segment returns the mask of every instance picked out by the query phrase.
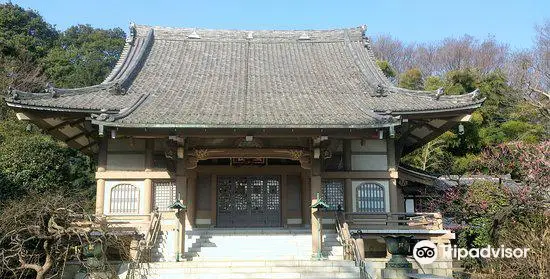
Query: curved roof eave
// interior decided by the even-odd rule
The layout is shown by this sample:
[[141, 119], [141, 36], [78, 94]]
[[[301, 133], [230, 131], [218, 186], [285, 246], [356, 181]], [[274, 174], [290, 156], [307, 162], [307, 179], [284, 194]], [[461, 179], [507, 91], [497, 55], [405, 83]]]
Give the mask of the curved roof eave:
[[[73, 98], [77, 98], [82, 95], [95, 94], [107, 99], [125, 95], [133, 80], [139, 71], [153, 43], [153, 30], [151, 29], [143, 36], [137, 39], [136, 32], [131, 31], [119, 59], [117, 63], [105, 80], [99, 84], [77, 88], [56, 88], [49, 84], [47, 86], [44, 93], [39, 93], [27, 92], [11, 88], [9, 88], [9, 96], [4, 99], [9, 106], [30, 109], [38, 109], [52, 111], [94, 112], [107, 111], [117, 111], [121, 110], [109, 106], [109, 101], [105, 100], [101, 109], [91, 109], [85, 107], [86, 103], [82, 102], [83, 107], [77, 107], [73, 105], [64, 105], [63, 100]], [[40, 102], [40, 100], [49, 100], [54, 98], [59, 100], [59, 104], [54, 106], [30, 104], [30, 101]]]
[[443, 113], [448, 112], [469, 111], [474, 110], [480, 107], [486, 99], [487, 98], [482, 98], [484, 99], [476, 100], [474, 103], [466, 105], [461, 107], [449, 108], [436, 109], [422, 110], [413, 110], [393, 111], [392, 110], [391, 115], [405, 115], [424, 114]]

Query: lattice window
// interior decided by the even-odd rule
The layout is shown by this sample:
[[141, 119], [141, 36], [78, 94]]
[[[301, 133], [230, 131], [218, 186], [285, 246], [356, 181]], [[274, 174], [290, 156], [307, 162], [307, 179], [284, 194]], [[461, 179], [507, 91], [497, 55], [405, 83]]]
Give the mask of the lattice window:
[[268, 179], [267, 181], [266, 179], [267, 192], [267, 209], [273, 211], [277, 211], [279, 210], [280, 200], [280, 188], [279, 190], [280, 185], [279, 180], [272, 179]]
[[323, 180], [322, 196], [325, 202], [331, 207], [326, 210], [338, 210], [338, 206], [340, 206], [342, 210], [345, 210], [344, 204], [345, 204], [344, 196], [345, 196], [344, 184], [344, 180]]
[[154, 207], [160, 211], [168, 211], [171, 209], [167, 208], [176, 200], [176, 184], [172, 181], [154, 181], [154, 194], [153, 201]]
[[385, 212], [385, 194], [384, 187], [377, 183], [361, 183], [356, 189], [357, 198], [356, 203], [358, 213], [359, 212]]
[[111, 213], [120, 214], [137, 214], [139, 211], [139, 190], [136, 186], [129, 184], [118, 184], [111, 189], [110, 210]]

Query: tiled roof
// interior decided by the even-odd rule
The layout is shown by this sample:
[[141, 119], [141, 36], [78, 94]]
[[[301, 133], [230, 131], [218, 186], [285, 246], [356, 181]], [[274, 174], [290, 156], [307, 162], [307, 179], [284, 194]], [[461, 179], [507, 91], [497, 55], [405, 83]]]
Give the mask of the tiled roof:
[[318, 31], [248, 31], [171, 28], [136, 26], [117, 66], [101, 85], [71, 90], [52, 89], [50, 94], [33, 94], [20, 92], [16, 98], [6, 99], [13, 106], [92, 111], [97, 113], [96, 121], [107, 122], [114, 126], [154, 127], [326, 127], [375, 127], [389, 125], [395, 121], [392, 115], [404, 113], [433, 112], [448, 110], [468, 110], [479, 106], [483, 100], [475, 100], [475, 93], [459, 96], [441, 96], [435, 92], [405, 90], [392, 86], [377, 66], [362, 28]]

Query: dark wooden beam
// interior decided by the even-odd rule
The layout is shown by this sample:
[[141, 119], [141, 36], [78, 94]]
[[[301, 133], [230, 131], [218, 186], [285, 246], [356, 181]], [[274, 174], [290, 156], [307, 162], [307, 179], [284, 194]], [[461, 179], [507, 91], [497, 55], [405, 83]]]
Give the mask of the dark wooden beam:
[[435, 129], [434, 129], [432, 133], [423, 138], [419, 141], [411, 145], [407, 146], [405, 146], [403, 155], [409, 154], [410, 153], [416, 149], [420, 147], [426, 143], [436, 138], [457, 124], [457, 122], [454, 122], [450, 121], [445, 124], [439, 128]]
[[125, 136], [138, 137], [142, 136], [151, 137], [167, 137], [171, 135], [183, 137], [208, 138], [238, 138], [247, 136], [251, 136], [263, 138], [268, 138], [311, 137], [328, 136], [333, 138], [352, 139], [371, 138], [378, 137], [377, 128], [367, 129], [350, 129], [346, 128], [336, 129], [308, 129], [302, 128], [298, 129], [280, 128], [250, 129], [238, 128], [234, 129], [228, 128], [214, 128], [200, 129], [196, 128], [180, 129], [154, 128], [116, 128], [118, 136]]
[[81, 123], [85, 121], [85, 119], [83, 118], [76, 118], [78, 119], [74, 119], [67, 121], [65, 121], [56, 125], [52, 126], [44, 131], [48, 132], [62, 128], [69, 125], [76, 125]]
[[83, 136], [88, 136], [92, 134], [94, 132], [90, 131], [83, 131], [79, 133], [64, 140], [66, 144], [67, 143], [73, 141]]
[[77, 150], [82, 151], [93, 146], [98, 144], [97, 142], [93, 141], [90, 142], [90, 143], [86, 145], [79, 148], [79, 149]]

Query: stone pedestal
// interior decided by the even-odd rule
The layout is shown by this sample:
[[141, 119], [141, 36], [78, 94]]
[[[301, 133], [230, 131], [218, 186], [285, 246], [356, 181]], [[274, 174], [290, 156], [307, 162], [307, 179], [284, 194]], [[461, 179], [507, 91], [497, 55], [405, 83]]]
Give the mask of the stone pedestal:
[[137, 258], [138, 251], [140, 247], [139, 246], [139, 240], [137, 239], [132, 239], [130, 243], [130, 257], [132, 260], [136, 260]]
[[390, 259], [386, 264], [386, 268], [393, 269], [412, 269], [412, 264], [407, 261], [406, 256], [409, 250], [410, 246], [409, 242], [412, 238], [412, 236], [384, 236], [385, 241], [386, 243], [387, 251], [392, 255]]
[[385, 279], [407, 279], [411, 278], [406, 274], [414, 273], [417, 273], [417, 271], [413, 269], [409, 268], [392, 268], [386, 267], [386, 268], [382, 270], [382, 278]]

